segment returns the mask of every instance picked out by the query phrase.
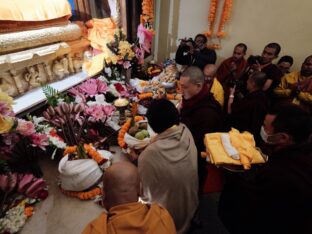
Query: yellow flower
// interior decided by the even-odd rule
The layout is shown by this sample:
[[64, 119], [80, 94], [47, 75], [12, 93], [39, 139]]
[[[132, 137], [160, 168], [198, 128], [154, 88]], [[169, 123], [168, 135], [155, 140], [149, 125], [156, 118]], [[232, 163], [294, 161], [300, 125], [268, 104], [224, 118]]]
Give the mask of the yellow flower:
[[0, 102], [6, 103], [11, 110], [12, 108], [13, 102], [13, 98], [8, 95], [7, 93], [3, 92], [0, 91]]
[[0, 116], [0, 134], [7, 133], [10, 131], [14, 124], [14, 118], [10, 117], [6, 117]]
[[112, 62], [111, 57], [106, 57], [105, 60], [107, 64], [110, 64]]

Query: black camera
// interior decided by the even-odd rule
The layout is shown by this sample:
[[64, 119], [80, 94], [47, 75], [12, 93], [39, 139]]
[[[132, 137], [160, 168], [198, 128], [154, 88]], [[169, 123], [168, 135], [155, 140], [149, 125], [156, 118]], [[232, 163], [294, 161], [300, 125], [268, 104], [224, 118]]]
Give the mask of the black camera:
[[242, 80], [236, 79], [232, 79], [231, 81], [230, 79], [228, 83], [229, 87], [233, 88], [236, 87], [236, 90], [242, 89], [245, 85], [245, 82]]
[[181, 41], [185, 43], [190, 42], [191, 42], [193, 46], [195, 45], [195, 41], [191, 38], [187, 38], [189, 39], [180, 39]]
[[258, 55], [255, 56], [251, 55], [247, 60], [248, 64], [250, 65], [257, 64], [257, 62], [261, 64], [262, 57]]

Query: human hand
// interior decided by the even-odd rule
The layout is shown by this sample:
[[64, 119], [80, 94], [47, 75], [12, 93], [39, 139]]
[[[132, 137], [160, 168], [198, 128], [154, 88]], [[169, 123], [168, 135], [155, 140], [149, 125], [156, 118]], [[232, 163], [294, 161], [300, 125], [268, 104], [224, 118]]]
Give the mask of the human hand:
[[191, 49], [189, 50], [194, 49], [193, 43], [191, 41], [187, 41], [186, 43], [186, 47], [187, 46]]
[[187, 38], [186, 37], [182, 39], [180, 39], [180, 46], [185, 46], [186, 44]]
[[132, 161], [133, 161], [137, 160], [139, 156], [139, 151], [138, 153], [135, 149], [131, 149], [131, 147], [128, 152], [128, 158]]
[[261, 71], [261, 65], [257, 60], [256, 63], [251, 66], [251, 67], [253, 70], [254, 71]]
[[230, 96], [234, 96], [236, 89], [235, 85], [233, 88], [230, 88]]

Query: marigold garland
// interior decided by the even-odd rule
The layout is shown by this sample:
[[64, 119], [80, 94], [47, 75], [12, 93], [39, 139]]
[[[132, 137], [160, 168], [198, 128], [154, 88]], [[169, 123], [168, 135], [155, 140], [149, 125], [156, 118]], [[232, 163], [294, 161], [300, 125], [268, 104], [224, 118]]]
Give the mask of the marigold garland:
[[218, 0], [211, 0], [210, 3], [209, 13], [208, 20], [208, 32], [205, 33], [206, 36], [210, 38], [212, 37], [213, 33], [214, 25], [216, 17], [216, 13], [218, 4]]
[[[224, 37], [225, 35], [224, 28], [225, 24], [229, 21], [231, 10], [232, 10], [233, 0], [224, 0], [223, 8], [220, 21], [219, 23], [218, 30], [216, 36], [220, 39]], [[210, 5], [208, 20], [208, 32], [205, 33], [206, 36], [210, 38], [213, 37], [214, 23], [215, 25], [216, 19], [216, 14], [219, 3], [219, 0], [211, 0]], [[220, 47], [215, 47], [218, 48]]]
[[130, 128], [132, 119], [130, 117], [124, 124], [121, 128], [118, 134], [118, 145], [122, 148], [126, 148], [127, 145], [124, 140], [124, 137], [126, 133], [129, 129]]
[[65, 190], [60, 187], [61, 191], [66, 195], [71, 197], [75, 197], [81, 200], [89, 200], [95, 198], [97, 196], [102, 194], [102, 190], [98, 187], [92, 189], [88, 191], [83, 192], [69, 191]]
[[87, 154], [100, 165], [106, 162], [107, 160], [107, 159], [102, 157], [101, 154], [92, 147], [92, 144], [84, 144], [84, 149], [85, 149]]
[[29, 207], [25, 207], [24, 211], [24, 215], [25, 214], [27, 218], [32, 216], [33, 214], [33, 210], [34, 210], [33, 206], [27, 206]]
[[230, 17], [231, 9], [232, 9], [233, 1], [231, 0], [225, 0], [223, 7], [223, 9], [220, 22], [219, 25], [217, 35], [218, 38], [223, 38], [225, 35], [224, 28], [225, 24], [229, 21]]
[[144, 26], [144, 23], [147, 23], [152, 24], [152, 23], [154, 20], [154, 9], [153, 11], [154, 1], [152, 0], [143, 0], [142, 3], [142, 13], [140, 17], [140, 24], [141, 22]]
[[138, 103], [137, 102], [133, 102], [131, 105], [131, 112], [133, 116], [137, 115], [138, 111]]
[[[94, 148], [93, 150], [92, 144], [84, 144], [84, 148], [87, 154], [100, 165], [106, 162], [107, 160], [107, 159], [102, 157], [99, 152], [97, 152]], [[72, 154], [76, 152], [77, 150], [77, 146], [67, 146], [64, 151], [64, 156], [68, 154]]]

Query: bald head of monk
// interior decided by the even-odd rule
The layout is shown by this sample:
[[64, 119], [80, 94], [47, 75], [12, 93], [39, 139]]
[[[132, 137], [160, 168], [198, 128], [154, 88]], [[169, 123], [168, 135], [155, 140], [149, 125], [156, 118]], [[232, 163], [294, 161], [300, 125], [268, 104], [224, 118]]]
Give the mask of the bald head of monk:
[[217, 66], [213, 64], [208, 64], [204, 67], [203, 74], [204, 72], [205, 82], [210, 83], [212, 82], [216, 74], [217, 70]]
[[119, 162], [115, 163], [105, 171], [103, 179], [104, 193], [103, 200], [105, 208], [108, 210], [112, 207], [123, 204], [137, 202], [139, 197], [140, 185], [138, 171], [134, 165], [129, 162]]

